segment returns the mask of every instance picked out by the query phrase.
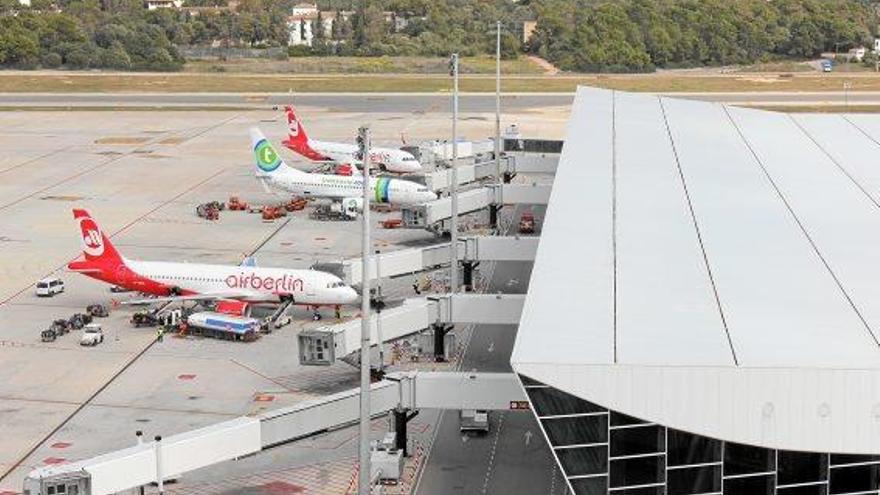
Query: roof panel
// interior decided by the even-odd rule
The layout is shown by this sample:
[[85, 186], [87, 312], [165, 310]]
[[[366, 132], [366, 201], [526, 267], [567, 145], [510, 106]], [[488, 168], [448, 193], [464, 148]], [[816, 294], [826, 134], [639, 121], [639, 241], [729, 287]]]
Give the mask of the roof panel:
[[819, 151], [827, 153], [835, 161], [843, 173], [847, 175], [876, 203], [880, 205], [880, 168], [877, 164], [877, 156], [880, 152], [880, 141], [876, 141], [866, 132], [872, 121], [857, 123], [857, 116], [818, 114], [802, 114], [789, 116], [810, 138], [815, 141], [814, 145], [819, 147]]
[[612, 303], [613, 285], [611, 186], [612, 101], [610, 92], [582, 91], [577, 94], [542, 230], [560, 233], [549, 242], [540, 241], [535, 263], [542, 268], [532, 271], [528, 293], [521, 320], [521, 327], [532, 329], [518, 335], [512, 358], [549, 362], [604, 363], [613, 361]]
[[616, 150], [617, 344], [619, 363], [662, 364], [672, 362], [683, 364], [734, 364], [733, 359], [688, 204], [658, 98], [650, 95], [615, 93]]
[[[812, 242], [827, 267], [826, 272], [840, 282], [835, 300], [847, 305], [856, 318], [842, 318], [828, 307], [815, 308], [811, 317], [816, 324], [800, 329], [797, 342], [788, 348], [787, 352], [799, 353], [799, 347], [819, 348], [839, 365], [871, 366], [880, 359], [875, 335], [880, 326], [880, 255], [876, 247], [880, 244], [880, 210], [787, 115], [746, 109], [730, 108], [731, 114], [809, 237], [806, 243]], [[853, 129], [846, 133], [835, 133], [834, 148], [857, 150], [857, 143], [867, 140]], [[829, 352], [828, 342], [834, 342], [833, 352]], [[836, 120], [835, 116], [825, 116], [825, 120]], [[846, 154], [851, 161], [859, 156]], [[850, 164], [840, 162], [845, 168]]]
[[[722, 105], [664, 98], [673, 137], [678, 146], [681, 165], [686, 179], [732, 340], [741, 364], [748, 366], [796, 366], [808, 363], [817, 366], [832, 366], [849, 364], [840, 355], [826, 352], [828, 343], [838, 328], [854, 329], [860, 322], [769, 181], [730, 121]], [[786, 136], [771, 126], [765, 137], [781, 149]], [[840, 344], [859, 345], [855, 340], [844, 337]], [[769, 122], [779, 114], [760, 112]]]

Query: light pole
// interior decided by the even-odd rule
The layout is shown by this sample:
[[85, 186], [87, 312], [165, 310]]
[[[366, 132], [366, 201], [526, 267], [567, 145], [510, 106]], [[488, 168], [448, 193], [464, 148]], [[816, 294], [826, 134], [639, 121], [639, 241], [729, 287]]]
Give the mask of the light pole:
[[371, 248], [369, 219], [370, 215], [370, 130], [368, 126], [359, 127], [357, 141], [363, 170], [362, 245], [362, 297], [361, 320], [360, 405], [359, 440], [359, 462], [358, 495], [370, 495], [370, 480], [371, 476], [369, 443], [370, 425], [370, 314], [370, 262]]
[[458, 79], [459, 71], [459, 57], [457, 53], [453, 53], [450, 62], [450, 74], [453, 78], [453, 103], [452, 130], [452, 151], [451, 174], [451, 193], [450, 260], [451, 264], [450, 271], [450, 293], [457, 293], [458, 277], [458, 255], [457, 251], [458, 229], [458, 219], [457, 166], [458, 152], [457, 133], [458, 111], [458, 101], [459, 83]]
[[500, 156], [501, 148], [500, 144], [501, 130], [501, 64], [501, 21], [496, 21], [496, 95], [495, 136], [494, 151], [496, 167], [496, 177], [499, 183], [501, 183], [501, 171]]

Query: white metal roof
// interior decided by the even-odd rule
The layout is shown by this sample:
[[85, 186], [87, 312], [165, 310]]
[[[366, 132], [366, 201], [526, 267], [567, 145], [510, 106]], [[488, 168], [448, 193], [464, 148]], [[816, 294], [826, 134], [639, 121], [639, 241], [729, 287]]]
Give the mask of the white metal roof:
[[685, 430], [744, 443], [805, 450], [880, 453], [880, 115], [794, 115], [725, 106], [718, 104], [580, 87], [575, 100], [536, 259], [512, 360], [515, 370], [610, 408]]

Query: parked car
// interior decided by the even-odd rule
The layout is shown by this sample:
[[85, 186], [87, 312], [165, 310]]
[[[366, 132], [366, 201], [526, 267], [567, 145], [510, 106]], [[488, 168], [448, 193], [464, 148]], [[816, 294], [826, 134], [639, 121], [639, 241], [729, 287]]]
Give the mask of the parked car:
[[65, 289], [63, 281], [56, 277], [51, 277], [40, 280], [36, 285], [36, 295], [40, 297], [51, 297], [57, 294], [64, 292]]
[[89, 346], [95, 346], [104, 341], [104, 337], [101, 325], [97, 323], [88, 323], [83, 329], [83, 333], [80, 341], [80, 345]]
[[41, 342], [51, 342], [55, 341], [58, 335], [54, 327], [49, 327], [51, 328], [41, 331]]

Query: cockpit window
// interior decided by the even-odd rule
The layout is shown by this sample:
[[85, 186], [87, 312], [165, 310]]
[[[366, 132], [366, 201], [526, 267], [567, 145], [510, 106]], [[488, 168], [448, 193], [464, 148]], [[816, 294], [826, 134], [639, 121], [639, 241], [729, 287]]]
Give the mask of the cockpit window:
[[339, 281], [337, 282], [333, 282], [327, 285], [327, 288], [335, 288], [344, 287], [345, 285], [343, 282]]

